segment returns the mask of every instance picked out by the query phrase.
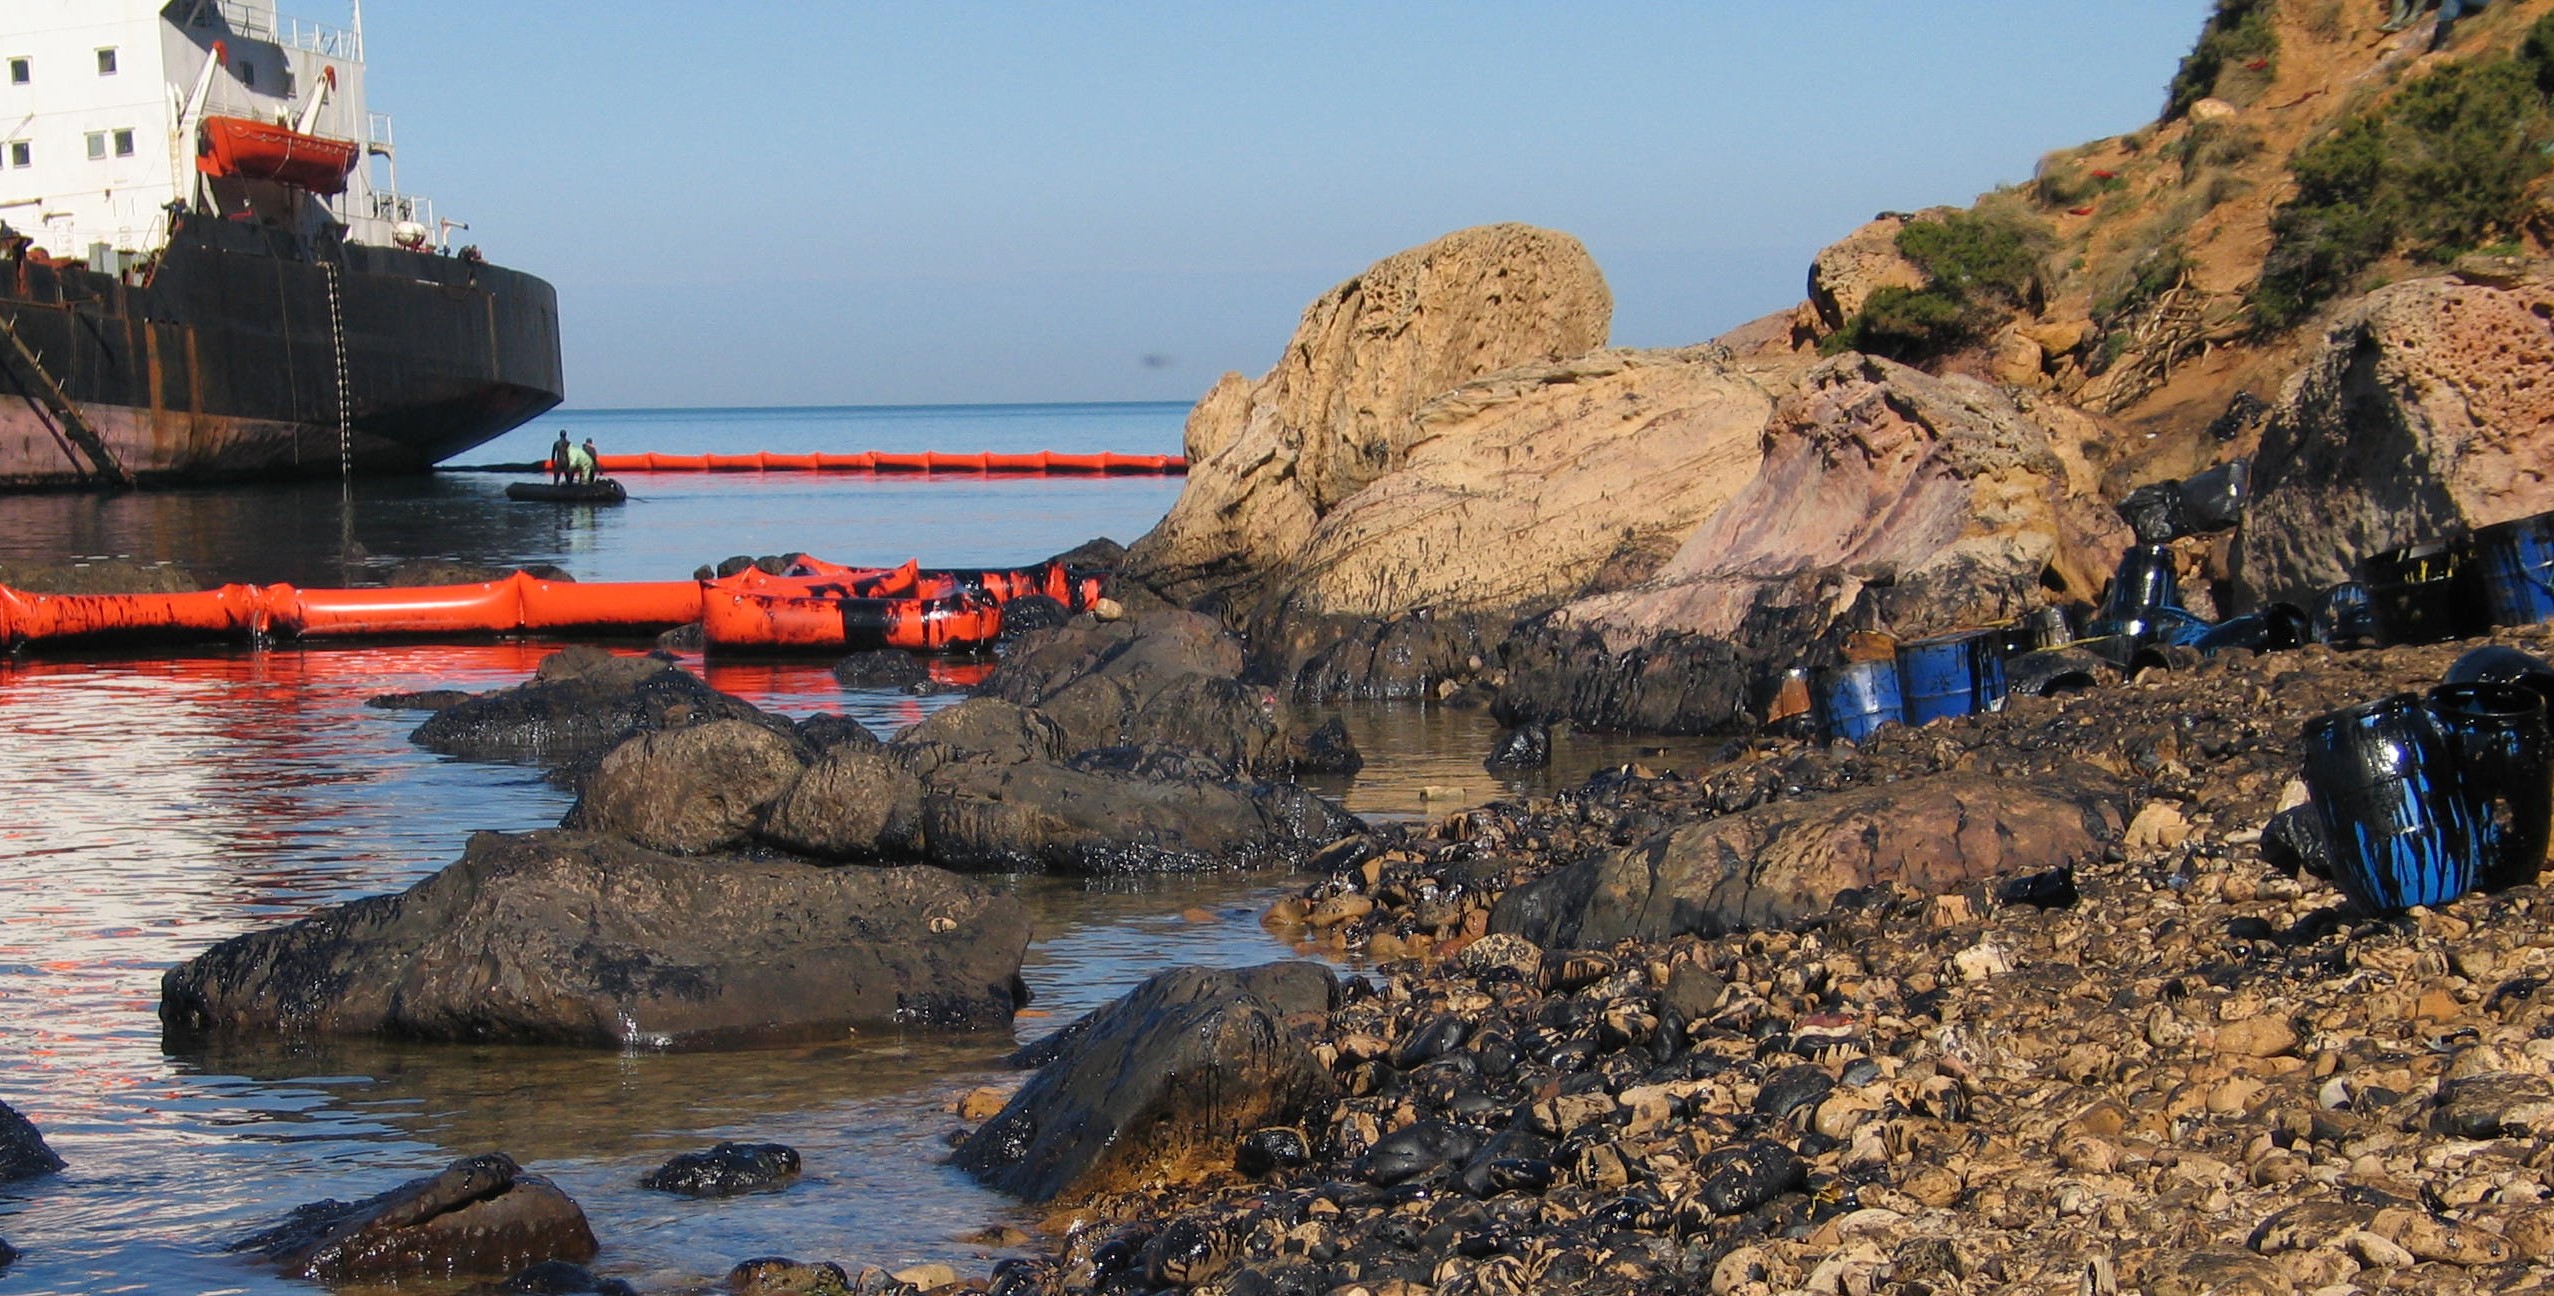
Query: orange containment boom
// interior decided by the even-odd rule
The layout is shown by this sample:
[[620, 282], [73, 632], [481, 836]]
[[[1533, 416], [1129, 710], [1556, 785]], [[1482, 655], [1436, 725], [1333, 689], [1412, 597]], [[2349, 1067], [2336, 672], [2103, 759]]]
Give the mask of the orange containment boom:
[[[598, 455], [598, 473], [615, 474], [690, 472], [806, 472], [953, 475], [1184, 475], [1189, 465], [1183, 456], [1117, 453], [1065, 454], [1043, 451], [1025, 453], [867, 452], [843, 454], [750, 452], [677, 455], [653, 452]], [[545, 459], [543, 470], [556, 471]]]
[[0, 646], [113, 639], [260, 641], [273, 635], [308, 639], [392, 636], [475, 636], [567, 631], [649, 634], [701, 620], [709, 645], [732, 647], [850, 650], [893, 647], [925, 652], [972, 651], [989, 646], [1000, 634], [1002, 602], [1042, 594], [1080, 611], [1098, 598], [1103, 576], [1052, 562], [1029, 568], [925, 570], [912, 561], [895, 568], [854, 568], [802, 556], [787, 574], [775, 576], [753, 568], [716, 581], [578, 583], [540, 579], [520, 571], [499, 580], [462, 585], [368, 589], [301, 589], [288, 584], [224, 586], [213, 590], [169, 594], [49, 595], [0, 587]]
[[706, 649], [775, 652], [813, 651], [836, 652], [898, 648], [918, 652], [961, 652], [987, 649], [1000, 637], [1001, 607], [982, 595], [967, 591], [943, 598], [868, 598], [853, 596], [812, 596], [730, 587], [712, 587], [705, 595], [702, 620]]

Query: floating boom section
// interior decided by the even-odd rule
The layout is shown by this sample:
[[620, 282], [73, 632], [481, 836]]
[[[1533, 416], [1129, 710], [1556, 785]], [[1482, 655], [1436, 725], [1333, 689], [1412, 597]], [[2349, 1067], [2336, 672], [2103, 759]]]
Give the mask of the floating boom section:
[[1102, 576], [1051, 562], [1027, 569], [924, 570], [913, 561], [896, 568], [852, 568], [806, 558], [787, 575], [752, 570], [714, 581], [580, 583], [539, 579], [523, 572], [475, 584], [367, 589], [303, 589], [290, 585], [228, 585], [212, 590], [166, 594], [66, 595], [28, 593], [0, 585], [0, 646], [138, 639], [257, 642], [276, 637], [307, 639], [498, 635], [579, 631], [642, 634], [702, 621], [705, 640], [715, 648], [781, 650], [901, 648], [919, 652], [963, 652], [988, 648], [1000, 634], [1002, 603], [1031, 593], [1053, 597], [1078, 611], [1097, 599]]
[[940, 598], [869, 598], [854, 596], [810, 596], [713, 587], [705, 591], [701, 620], [705, 645], [712, 651], [724, 649], [772, 652], [822, 651], [833, 652], [899, 648], [919, 652], [962, 652], [989, 648], [1000, 635], [1001, 605], [980, 594], [966, 591]]

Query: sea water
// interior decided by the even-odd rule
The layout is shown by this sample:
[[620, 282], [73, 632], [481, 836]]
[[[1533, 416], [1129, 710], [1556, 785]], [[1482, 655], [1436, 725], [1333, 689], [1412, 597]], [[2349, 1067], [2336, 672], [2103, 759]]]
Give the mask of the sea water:
[[[164, 1052], [156, 1016], [160, 973], [225, 938], [410, 884], [459, 857], [471, 831], [553, 826], [572, 797], [535, 768], [439, 758], [407, 741], [418, 715], [365, 706], [377, 694], [429, 688], [492, 689], [522, 680], [554, 643], [496, 642], [25, 655], [0, 661], [0, 1095], [35, 1120], [70, 1168], [0, 1188], [0, 1236], [26, 1253], [0, 1276], [8, 1293], [311, 1291], [221, 1250], [305, 1201], [366, 1196], [462, 1156], [499, 1149], [558, 1182], [587, 1209], [605, 1250], [594, 1266], [653, 1292], [712, 1289], [733, 1262], [767, 1253], [891, 1266], [938, 1259], [980, 1275], [997, 1253], [970, 1238], [1016, 1209], [945, 1166], [954, 1097], [977, 1085], [1015, 1083], [998, 1056], [1175, 963], [1240, 964], [1290, 955], [1256, 920], [1287, 878], [1216, 874], [1089, 883], [1008, 877], [1033, 911], [1037, 936], [1023, 973], [1037, 998], [1013, 1031], [972, 1038], [883, 1032], [820, 1047], [701, 1054], [337, 1043]], [[131, 493], [0, 497], [0, 563], [79, 556], [178, 561], [202, 580], [379, 585], [402, 560], [558, 565], [581, 580], [667, 580], [728, 555], [803, 551], [847, 563], [1024, 564], [1100, 535], [1129, 540], [1151, 527], [1179, 491], [1178, 478], [877, 478], [795, 473], [630, 476], [631, 502], [615, 508], [518, 504], [502, 498], [503, 475], [453, 473], [414, 478]], [[561, 426], [611, 452], [954, 450], [1177, 453], [1182, 408], [1171, 404], [904, 409], [559, 411], [466, 457], [473, 462], [539, 459]], [[1628, 743], [1565, 739], [1553, 772], [1493, 778], [1478, 764], [1496, 730], [1480, 713], [1377, 706], [1348, 712], [1369, 769], [1318, 785], [1360, 814], [1412, 818], [1554, 785], [1599, 765], [1661, 756]], [[821, 662], [732, 664], [688, 658], [714, 685], [787, 715], [840, 711], [887, 732], [956, 697], [841, 688]], [[786, 1141], [803, 1153], [806, 1175], [786, 1192], [704, 1204], [638, 1190], [638, 1177], [668, 1157], [724, 1139]]]

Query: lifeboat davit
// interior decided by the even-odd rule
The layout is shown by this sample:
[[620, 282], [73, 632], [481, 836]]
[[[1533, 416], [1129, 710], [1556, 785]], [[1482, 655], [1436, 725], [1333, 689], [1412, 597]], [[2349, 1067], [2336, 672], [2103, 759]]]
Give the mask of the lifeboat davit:
[[202, 119], [197, 161], [198, 171], [209, 176], [274, 180], [321, 194], [342, 194], [360, 153], [357, 143], [305, 133], [280, 125], [230, 116], [208, 116]]

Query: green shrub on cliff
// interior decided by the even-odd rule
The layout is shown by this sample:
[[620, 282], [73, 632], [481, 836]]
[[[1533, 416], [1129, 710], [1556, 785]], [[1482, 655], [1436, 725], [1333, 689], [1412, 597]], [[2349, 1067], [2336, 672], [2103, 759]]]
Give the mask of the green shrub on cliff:
[[2027, 217], [2008, 210], [1985, 208], [1907, 223], [1896, 235], [1897, 251], [1928, 277], [1922, 288], [1883, 287], [1821, 347], [1828, 354], [1851, 350], [1913, 363], [1956, 349], [2026, 297], [2048, 243], [2044, 229]]
[[2367, 268], [2392, 252], [2442, 262], [2512, 230], [2528, 214], [2528, 188], [2554, 165], [2554, 15], [2538, 20], [2514, 55], [2448, 64], [2411, 82], [2385, 104], [2356, 116], [2293, 156], [2289, 164], [2298, 192], [2271, 219], [2272, 242], [2252, 301], [2256, 319], [2264, 328], [2284, 328], [2303, 320], [2324, 302], [2352, 287]]
[[[2197, 101], [2218, 93], [2220, 81], [2229, 67], [2249, 73], [2251, 64], [2269, 61], [2277, 53], [2277, 35], [2271, 24], [2272, 0], [2219, 0], [2192, 51], [2182, 60], [2168, 89], [2168, 101], [2162, 118], [2167, 121], [2179, 118]], [[2266, 85], [2266, 73], [2258, 78]]]

